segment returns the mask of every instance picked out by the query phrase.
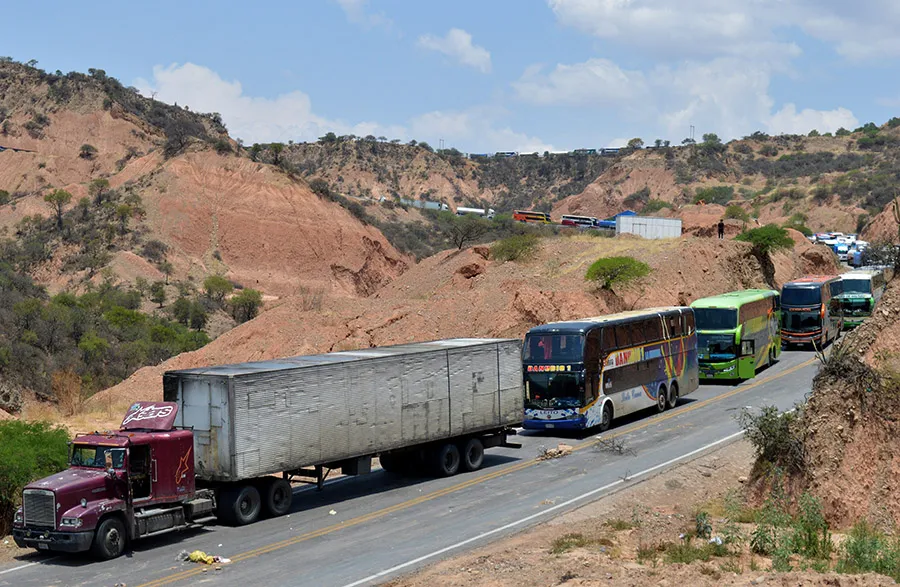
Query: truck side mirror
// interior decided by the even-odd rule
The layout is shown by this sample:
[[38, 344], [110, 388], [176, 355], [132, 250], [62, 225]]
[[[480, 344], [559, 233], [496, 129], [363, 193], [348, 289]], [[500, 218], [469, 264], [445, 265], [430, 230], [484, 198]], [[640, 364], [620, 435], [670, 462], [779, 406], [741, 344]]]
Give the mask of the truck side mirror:
[[111, 480], [115, 480], [116, 478], [116, 474], [114, 469], [113, 468], [109, 468], [106, 472], [107, 477]]

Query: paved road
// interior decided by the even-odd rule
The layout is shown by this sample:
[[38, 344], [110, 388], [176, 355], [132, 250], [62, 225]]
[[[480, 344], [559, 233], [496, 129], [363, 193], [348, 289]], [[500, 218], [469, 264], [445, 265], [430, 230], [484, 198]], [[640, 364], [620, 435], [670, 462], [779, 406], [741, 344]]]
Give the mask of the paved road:
[[[622, 420], [601, 437], [623, 442], [627, 453], [618, 455], [604, 447], [595, 436], [561, 438], [575, 447], [575, 453], [561, 459], [539, 462], [536, 458], [542, 446], [555, 447], [561, 437], [525, 432], [518, 437], [523, 449], [491, 449], [481, 471], [448, 479], [399, 479], [379, 471], [365, 477], [340, 479], [321, 492], [299, 489], [291, 515], [238, 528], [216, 526], [166, 535], [136, 543], [134, 551], [122, 559], [101, 563], [77, 556], [34, 557], [0, 567], [0, 586], [61, 585], [116, 585], [152, 587], [208, 582], [223, 585], [295, 585], [346, 586], [378, 583], [539, 522], [664, 469], [679, 461], [740, 436], [734, 417], [743, 406], [773, 405], [786, 410], [805, 397], [817, 366], [810, 352], [785, 352], [780, 362], [741, 385], [704, 385], [674, 409], [657, 416], [649, 412]], [[233, 562], [218, 571], [179, 560], [179, 553], [197, 549], [230, 557]]]

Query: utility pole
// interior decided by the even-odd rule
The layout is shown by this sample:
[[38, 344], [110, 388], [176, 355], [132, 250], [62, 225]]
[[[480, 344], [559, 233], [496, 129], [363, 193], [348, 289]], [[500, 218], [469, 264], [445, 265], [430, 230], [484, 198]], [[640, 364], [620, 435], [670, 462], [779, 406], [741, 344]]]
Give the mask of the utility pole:
[[693, 142], [694, 140], [695, 129], [694, 125], [690, 125], [690, 137]]
[[445, 139], [441, 138], [439, 140], [439, 150], [443, 151], [444, 149], [444, 140]]

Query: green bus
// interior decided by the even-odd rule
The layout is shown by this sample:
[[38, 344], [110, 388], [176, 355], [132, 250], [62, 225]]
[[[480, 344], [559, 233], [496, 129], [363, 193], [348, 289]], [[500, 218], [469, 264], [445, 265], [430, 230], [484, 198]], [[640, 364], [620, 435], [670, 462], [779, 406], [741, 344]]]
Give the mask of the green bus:
[[879, 300], [886, 287], [886, 279], [885, 272], [880, 268], [855, 270], [841, 275], [842, 286], [842, 293], [834, 298], [840, 301], [843, 323], [843, 329], [848, 330], [860, 325], [865, 319], [871, 315], [875, 305]]
[[714, 379], [743, 380], [753, 378], [760, 366], [774, 364], [781, 352], [780, 319], [780, 294], [775, 290], [753, 289], [732, 292], [696, 300], [690, 305], [695, 314], [698, 337], [698, 359], [701, 379]]

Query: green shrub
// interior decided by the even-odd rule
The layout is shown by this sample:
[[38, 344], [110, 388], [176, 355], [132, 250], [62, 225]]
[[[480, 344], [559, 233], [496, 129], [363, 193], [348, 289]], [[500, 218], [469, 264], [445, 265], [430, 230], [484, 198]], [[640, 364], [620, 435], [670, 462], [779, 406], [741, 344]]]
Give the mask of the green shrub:
[[697, 188], [695, 194], [694, 203], [699, 203], [701, 200], [707, 204], [714, 204], [725, 205], [734, 198], [734, 186], [713, 186], [715, 187]]
[[646, 185], [645, 187], [630, 194], [623, 201], [623, 205], [628, 208], [636, 208], [650, 200], [650, 188]]
[[644, 206], [641, 213], [650, 213], [657, 212], [665, 208], [671, 209], [673, 206], [669, 203], [661, 200], [655, 199], [650, 199]]
[[750, 221], [750, 216], [740, 205], [734, 204], [726, 206], [725, 214], [725, 218], [730, 219], [736, 219], [745, 222]]
[[739, 234], [735, 240], [752, 243], [755, 253], [763, 255], [782, 249], [786, 249], [793, 248], [795, 242], [790, 237], [785, 229], [772, 224], [752, 229]]
[[821, 500], [805, 492], [800, 499], [800, 508], [799, 514], [794, 524], [794, 531], [792, 537], [792, 550], [810, 559], [830, 559], [833, 547], [827, 522], [824, 517]]
[[623, 285], [647, 276], [652, 269], [646, 264], [629, 256], [600, 258], [587, 269], [585, 280], [596, 282], [601, 289], [610, 290], [617, 285]]
[[247, 288], [232, 297], [229, 302], [232, 308], [232, 316], [239, 322], [243, 323], [255, 317], [258, 313], [259, 309], [262, 305], [262, 297], [260, 292], [256, 290]]
[[896, 581], [900, 581], [900, 539], [888, 536], [871, 528], [864, 520], [854, 526], [846, 540], [842, 543], [836, 570], [840, 573], [865, 573], [870, 572], [882, 574], [891, 577]]
[[747, 439], [753, 447], [759, 461], [770, 464], [792, 473], [801, 472], [805, 463], [803, 442], [799, 435], [797, 411], [781, 413], [775, 406], [763, 406], [757, 415], [745, 408], [738, 417], [738, 422], [744, 430]]
[[64, 469], [67, 463], [68, 447], [68, 434], [65, 429], [53, 426], [46, 422], [27, 422], [18, 420], [0, 421], [0, 536], [7, 536], [16, 509], [20, 504], [22, 490], [29, 482], [52, 474]]
[[520, 235], [514, 235], [503, 239], [494, 244], [491, 248], [491, 257], [496, 260], [501, 261], [511, 261], [526, 260], [533, 257], [538, 248], [540, 238], [534, 234], [522, 234]]
[[569, 551], [575, 548], [581, 548], [591, 544], [591, 540], [579, 533], [568, 533], [554, 540], [551, 545], [550, 552], [552, 554], [561, 554]]

